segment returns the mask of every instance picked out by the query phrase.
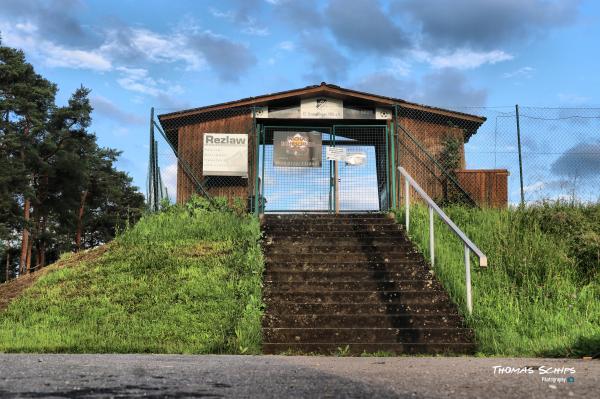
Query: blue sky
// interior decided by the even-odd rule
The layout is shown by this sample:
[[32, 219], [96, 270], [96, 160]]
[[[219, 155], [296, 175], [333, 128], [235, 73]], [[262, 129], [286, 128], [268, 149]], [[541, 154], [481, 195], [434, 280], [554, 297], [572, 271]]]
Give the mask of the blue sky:
[[[154, 106], [160, 112], [204, 105], [325, 82], [439, 106], [500, 106], [518, 104], [537, 106], [598, 106], [600, 102], [600, 57], [597, 50], [600, 37], [600, 2], [569, 0], [465, 0], [443, 1], [421, 0], [339, 0], [155, 1], [0, 0], [0, 30], [4, 45], [22, 48], [39, 73], [60, 85], [58, 100], [62, 104], [81, 83], [92, 90], [92, 102], [95, 108], [93, 128], [101, 144], [124, 151], [119, 165], [133, 176], [135, 183], [143, 189], [146, 177], [148, 121], [149, 107]], [[164, 178], [172, 185], [174, 176], [165, 158]]]

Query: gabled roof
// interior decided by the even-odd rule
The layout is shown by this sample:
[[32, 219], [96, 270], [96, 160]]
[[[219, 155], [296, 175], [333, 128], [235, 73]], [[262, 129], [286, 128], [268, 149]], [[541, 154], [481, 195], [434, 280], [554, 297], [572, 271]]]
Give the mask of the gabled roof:
[[316, 96], [327, 96], [347, 100], [351, 100], [371, 103], [377, 106], [388, 106], [399, 105], [403, 108], [431, 114], [441, 115], [480, 125], [487, 119], [485, 117], [473, 115], [446, 109], [409, 102], [401, 99], [368, 93], [341, 87], [323, 82], [319, 85], [307, 86], [303, 88], [250, 97], [234, 101], [227, 102], [159, 115], [160, 122], [174, 122], [179, 119], [187, 119], [192, 116], [200, 116], [206, 113], [232, 108], [262, 106], [294, 97], [305, 98]]

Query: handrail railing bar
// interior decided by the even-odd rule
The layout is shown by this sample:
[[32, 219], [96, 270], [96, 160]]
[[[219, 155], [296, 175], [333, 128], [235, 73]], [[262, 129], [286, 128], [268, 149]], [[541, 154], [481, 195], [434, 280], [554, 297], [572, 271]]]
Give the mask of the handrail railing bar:
[[443, 211], [427, 194], [409, 174], [403, 167], [398, 167], [400, 172], [415, 190], [440, 217], [451, 229], [479, 258], [481, 267], [487, 267], [487, 257]]

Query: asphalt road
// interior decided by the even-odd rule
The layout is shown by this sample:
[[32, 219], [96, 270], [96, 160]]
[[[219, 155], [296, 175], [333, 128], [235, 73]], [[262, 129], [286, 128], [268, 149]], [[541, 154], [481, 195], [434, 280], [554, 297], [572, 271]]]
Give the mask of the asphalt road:
[[[194, 398], [238, 397], [243, 398], [390, 398], [542, 398], [546, 399], [576, 397], [600, 398], [600, 361], [538, 359], [409, 357], [379, 358], [268, 356], [224, 356], [134, 355], [0, 355], [0, 397], [17, 398], [128, 398], [132, 397], [165, 398], [185, 397]], [[517, 368], [530, 367], [531, 372], [507, 374], [494, 373], [494, 366], [507, 366]], [[573, 382], [545, 381], [541, 378], [563, 378], [574, 377]], [[551, 370], [550, 367], [574, 368], [575, 373], [565, 370]]]

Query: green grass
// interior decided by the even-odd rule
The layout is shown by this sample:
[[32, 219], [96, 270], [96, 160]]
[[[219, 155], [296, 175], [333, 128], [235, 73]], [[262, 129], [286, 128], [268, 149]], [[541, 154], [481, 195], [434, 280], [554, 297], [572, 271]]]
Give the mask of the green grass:
[[[481, 355], [521, 356], [581, 356], [600, 352], [600, 205], [589, 205], [557, 203], [545, 203], [523, 209], [491, 210], [477, 210], [451, 206], [444, 210], [489, 258], [489, 269], [479, 269], [476, 257], [472, 259], [473, 315], [467, 318], [467, 324], [475, 330]], [[465, 314], [465, 278], [463, 245], [440, 219], [435, 218], [436, 256], [435, 273]], [[410, 236], [425, 255], [429, 256], [428, 213], [426, 206], [413, 206], [411, 210]], [[398, 212], [398, 220], [403, 222], [403, 212]]]
[[145, 353], [259, 353], [261, 344], [260, 321], [262, 311], [261, 288], [263, 261], [258, 242], [260, 231], [257, 219], [232, 212], [210, 210], [204, 201], [196, 199], [185, 207], [171, 207], [164, 212], [147, 216], [112, 242], [109, 249], [98, 259], [55, 271], [43, 276], [0, 315], [0, 352]]

